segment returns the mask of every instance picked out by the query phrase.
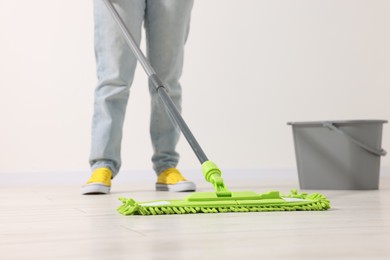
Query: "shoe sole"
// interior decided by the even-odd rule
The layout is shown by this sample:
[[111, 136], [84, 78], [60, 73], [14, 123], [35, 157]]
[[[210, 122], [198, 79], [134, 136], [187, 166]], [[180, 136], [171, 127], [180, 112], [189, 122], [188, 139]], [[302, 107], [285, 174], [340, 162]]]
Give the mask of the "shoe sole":
[[92, 194], [108, 194], [110, 191], [110, 187], [108, 186], [103, 185], [99, 184], [90, 184], [82, 187], [82, 193], [83, 195]]
[[196, 187], [194, 183], [190, 182], [179, 182], [175, 184], [162, 184], [156, 183], [156, 191], [162, 191], [179, 192], [186, 192], [195, 191], [196, 189]]

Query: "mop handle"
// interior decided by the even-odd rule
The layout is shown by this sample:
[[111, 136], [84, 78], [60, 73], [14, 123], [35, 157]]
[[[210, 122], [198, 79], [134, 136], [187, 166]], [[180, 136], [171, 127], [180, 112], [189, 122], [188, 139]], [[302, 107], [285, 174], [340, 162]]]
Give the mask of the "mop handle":
[[202, 149], [194, 136], [185, 122], [177, 108], [168, 94], [162, 82], [157, 75], [155, 71], [142, 52], [136, 43], [133, 37], [130, 33], [117, 11], [110, 0], [103, 0], [108, 9], [112, 16], [119, 26], [124, 35], [126, 41], [133, 53], [141, 64], [149, 78], [155, 89], [169, 113], [173, 118], [181, 130], [200, 162], [202, 164], [208, 160], [207, 156]]

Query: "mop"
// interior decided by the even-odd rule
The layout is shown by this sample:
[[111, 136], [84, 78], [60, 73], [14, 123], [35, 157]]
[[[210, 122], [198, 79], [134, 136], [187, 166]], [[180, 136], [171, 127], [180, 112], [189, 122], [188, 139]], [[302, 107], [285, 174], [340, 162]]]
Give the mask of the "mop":
[[103, 0], [106, 6], [123, 33], [125, 40], [148, 76], [149, 80], [155, 89], [168, 112], [179, 127], [201, 164], [203, 174], [206, 181], [212, 184], [214, 188], [214, 192], [196, 192], [189, 195], [181, 200], [165, 200], [142, 202], [137, 202], [130, 198], [118, 198], [123, 204], [117, 208], [118, 212], [124, 215], [152, 215], [175, 214], [214, 213], [237, 212], [288, 211], [326, 210], [330, 208], [330, 203], [323, 194], [315, 193], [311, 194], [303, 193], [299, 193], [293, 189], [289, 194], [284, 195], [277, 191], [272, 191], [260, 194], [250, 191], [232, 192], [228, 190], [223, 181], [221, 172], [217, 165], [209, 160], [185, 122], [172, 100], [169, 96], [164, 85], [140, 49], [135, 42], [132, 36], [110, 0]]

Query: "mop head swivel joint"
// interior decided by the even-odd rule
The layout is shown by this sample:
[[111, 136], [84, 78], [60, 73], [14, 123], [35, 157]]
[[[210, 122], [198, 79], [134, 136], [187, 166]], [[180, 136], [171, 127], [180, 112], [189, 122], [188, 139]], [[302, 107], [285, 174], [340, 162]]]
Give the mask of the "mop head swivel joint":
[[118, 212], [124, 215], [151, 215], [174, 214], [214, 213], [237, 212], [255, 212], [278, 211], [297, 211], [320, 210], [326, 210], [330, 208], [330, 202], [322, 195], [318, 193], [309, 194], [305, 193], [299, 193], [294, 189], [287, 195], [280, 194], [277, 190], [259, 194], [251, 191], [237, 192], [231, 192], [224, 186], [220, 171], [213, 163], [209, 161], [201, 166], [206, 180], [212, 183], [216, 192], [196, 192], [189, 195], [182, 200], [171, 200], [140, 202], [136, 202], [132, 199], [120, 198], [123, 204], [117, 208]]
[[231, 197], [232, 193], [225, 187], [223, 180], [221, 176], [221, 172], [215, 163], [214, 163], [210, 161], [207, 161], [202, 164], [202, 172], [206, 180], [207, 181], [213, 184], [214, 189], [216, 192], [217, 197]]

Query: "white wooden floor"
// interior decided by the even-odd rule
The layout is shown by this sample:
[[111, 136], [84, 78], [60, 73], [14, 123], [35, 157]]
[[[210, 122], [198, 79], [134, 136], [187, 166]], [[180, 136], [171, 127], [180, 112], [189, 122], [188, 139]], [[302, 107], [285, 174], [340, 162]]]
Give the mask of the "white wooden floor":
[[[153, 191], [155, 178], [151, 172], [122, 172], [114, 182], [111, 195], [80, 196], [80, 187], [90, 173], [0, 173], [0, 260], [17, 259], [70, 259], [74, 260], [91, 259], [113, 260], [118, 259], [390, 259], [390, 171], [382, 171], [380, 189], [375, 191], [320, 191], [331, 200], [332, 210], [321, 212], [289, 212], [243, 213], [155, 216], [123, 216], [118, 214], [115, 209], [120, 203], [117, 198], [122, 196], [131, 197], [139, 201], [158, 199], [182, 198], [187, 194], [158, 192]], [[223, 176], [228, 187], [233, 191], [252, 190], [259, 192], [274, 190], [285, 192], [298, 187], [296, 173], [292, 170], [262, 170], [225, 171]], [[211, 186], [203, 181], [199, 173], [190, 170], [185, 176], [198, 182], [199, 191], [211, 190]]]

